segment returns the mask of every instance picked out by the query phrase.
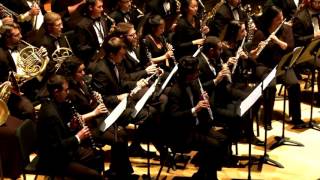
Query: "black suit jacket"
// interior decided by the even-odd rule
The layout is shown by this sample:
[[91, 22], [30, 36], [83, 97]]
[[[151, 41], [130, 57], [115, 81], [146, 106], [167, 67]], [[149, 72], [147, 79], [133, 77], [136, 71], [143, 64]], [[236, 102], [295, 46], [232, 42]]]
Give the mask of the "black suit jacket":
[[[226, 27], [230, 21], [234, 20], [233, 14], [230, 6], [226, 3], [219, 8], [215, 16], [214, 15], [214, 19], [210, 19], [208, 23], [208, 28], [209, 26], [210, 30], [209, 34], [215, 36], [219, 37], [223, 37], [223, 34], [226, 28]], [[238, 12], [240, 21], [246, 21], [247, 19], [247, 14], [243, 11], [239, 9]]]
[[151, 13], [152, 14], [159, 15], [163, 17], [163, 18], [167, 18], [178, 15], [177, 14], [177, 5], [175, 1], [173, 0], [171, 0], [169, 1], [170, 5], [170, 10], [167, 14], [165, 11], [163, 6], [164, 0], [150, 0], [146, 5], [146, 11]]
[[[85, 64], [88, 65], [91, 59], [100, 48], [99, 41], [93, 26], [94, 20], [87, 16], [83, 16], [83, 17], [79, 19], [79, 21], [76, 26], [75, 31], [76, 37], [77, 37], [74, 41], [74, 45], [73, 49], [74, 49], [77, 56], [83, 58], [81, 59], [85, 60]], [[103, 28], [103, 32], [105, 36], [106, 37], [108, 33], [108, 27], [106, 21], [102, 18], [100, 21]]]
[[[141, 61], [141, 57], [140, 59], [138, 53], [136, 53], [137, 57], [140, 61], [141, 62], [137, 62], [127, 51], [125, 59], [122, 61], [121, 66], [123, 68], [125, 75], [128, 79], [129, 80], [138, 80], [146, 76], [147, 74], [147, 73]], [[137, 50], [135, 50], [135, 52], [140, 52]]]
[[48, 100], [42, 104], [39, 114], [39, 118], [37, 124], [37, 128], [39, 147], [39, 158], [40, 156], [39, 165], [41, 167], [50, 167], [61, 168], [68, 163], [74, 159], [73, 155], [74, 155], [76, 151], [79, 146], [79, 144], [75, 136], [71, 132], [68, 126], [67, 127], [67, 122], [71, 120], [71, 115], [67, 113], [71, 111], [67, 105]]
[[113, 69], [114, 66], [109, 59], [104, 59], [99, 61], [93, 69], [92, 73], [93, 77], [92, 81], [94, 89], [96, 89], [104, 96], [104, 100], [106, 104], [110, 105], [111, 108], [115, 107], [119, 102], [120, 102], [116, 96], [121, 94], [130, 92], [131, 89], [135, 87], [136, 83], [136, 81], [132, 81], [124, 80], [121, 73], [119, 73], [120, 78], [119, 82]]
[[311, 41], [314, 35], [314, 31], [312, 23], [312, 18], [307, 8], [304, 9], [297, 13], [297, 15], [293, 20], [293, 32], [296, 46], [303, 46], [308, 45]]
[[166, 124], [167, 131], [171, 136], [171, 140], [176, 141], [183, 144], [184, 142], [187, 143], [191, 138], [191, 132], [197, 129], [201, 129], [204, 134], [209, 126], [209, 117], [206, 109], [203, 109], [197, 113], [197, 116], [200, 124], [196, 127], [196, 117], [192, 113], [191, 109], [199, 102], [201, 93], [200, 94], [199, 86], [196, 82], [192, 87], [193, 99], [194, 105], [193, 107], [189, 96], [186, 90], [186, 85], [177, 83], [173, 86], [169, 93], [168, 98], [168, 102], [166, 108], [168, 118], [163, 118]]
[[8, 49], [3, 47], [1, 48], [0, 49], [0, 82], [3, 82], [8, 80], [9, 71], [13, 71], [16, 72], [16, 66]]

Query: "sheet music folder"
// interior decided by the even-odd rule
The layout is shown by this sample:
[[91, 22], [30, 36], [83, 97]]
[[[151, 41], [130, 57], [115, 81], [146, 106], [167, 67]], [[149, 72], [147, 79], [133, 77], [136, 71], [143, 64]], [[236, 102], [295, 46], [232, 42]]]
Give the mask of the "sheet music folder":
[[296, 63], [298, 64], [310, 61], [313, 61], [314, 60], [314, 56], [315, 52], [317, 52], [320, 46], [320, 39], [316, 39], [311, 42], [310, 43], [305, 49], [301, 56], [297, 61]]
[[102, 123], [100, 124], [99, 129], [100, 131], [104, 132], [117, 120], [126, 108], [127, 104], [127, 98], [129, 97], [127, 97], [121, 101], [116, 107]]
[[239, 108], [237, 109], [237, 113], [241, 118], [252, 106], [262, 95], [262, 91], [265, 90], [265, 89], [276, 76], [277, 66], [276, 66], [261, 83], [258, 84], [255, 88], [248, 96], [248, 97], [241, 102]]

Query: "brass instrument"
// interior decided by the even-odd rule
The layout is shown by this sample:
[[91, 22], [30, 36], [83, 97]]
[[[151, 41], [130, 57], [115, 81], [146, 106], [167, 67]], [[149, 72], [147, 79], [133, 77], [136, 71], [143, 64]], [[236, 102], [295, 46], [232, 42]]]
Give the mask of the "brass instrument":
[[10, 114], [10, 112], [7, 106], [7, 103], [11, 93], [12, 88], [13, 88], [10, 81], [6, 81], [0, 85], [0, 126], [6, 123], [7, 119]]
[[[77, 111], [71, 100], [67, 100], [67, 101], [69, 104], [70, 105], [73, 116], [73, 120], [79, 123], [79, 124], [83, 129], [86, 125], [86, 124], [82, 117]], [[91, 146], [95, 151], [97, 148], [96, 144], [91, 133], [89, 133], [89, 138], [91, 145]], [[74, 127], [70, 127], [71, 129]]]
[[144, 14], [134, 3], [133, 5], [133, 1], [131, 4], [131, 8], [137, 12], [138, 14], [136, 18], [138, 19], [144, 16]]
[[55, 61], [56, 62], [55, 67], [56, 70], [54, 71], [56, 72], [58, 71], [64, 61], [68, 58], [74, 55], [68, 40], [66, 36], [64, 36], [65, 39], [69, 47], [70, 48], [64, 47], [59, 47], [53, 52], [51, 56], [53, 61]]
[[277, 33], [286, 21], [286, 19], [284, 19], [278, 27], [268, 36], [266, 40], [264, 40], [264, 43], [260, 46], [258, 46], [258, 49], [256, 53], [257, 58], [259, 55], [266, 46], [271, 40], [271, 37]]
[[110, 21], [112, 24], [109, 31], [109, 34], [113, 32], [115, 29], [116, 25], [116, 21], [106, 13], [104, 11], [103, 16], [104, 17], [106, 21]]
[[44, 47], [38, 48], [36, 47], [23, 40], [19, 40], [23, 43], [27, 44], [28, 46], [19, 51], [19, 55], [17, 61], [17, 73], [14, 74], [19, 86], [23, 84], [27, 81], [37, 76], [41, 75], [44, 70], [45, 70], [47, 65], [49, 61], [49, 59], [47, 55], [47, 51]]
[[1, 3], [0, 4], [0, 16], [1, 18], [6, 17], [8, 16], [17, 18], [18, 20], [20, 19], [20, 15], [17, 13], [11, 10], [5, 6]]

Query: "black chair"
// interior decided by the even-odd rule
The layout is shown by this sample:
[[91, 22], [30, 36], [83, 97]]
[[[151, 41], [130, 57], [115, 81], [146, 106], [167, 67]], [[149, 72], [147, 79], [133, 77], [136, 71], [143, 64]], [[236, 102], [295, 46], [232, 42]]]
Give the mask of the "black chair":
[[37, 164], [40, 158], [36, 155], [32, 161], [30, 161], [30, 155], [35, 152], [36, 152], [37, 142], [37, 138], [36, 127], [35, 123], [32, 120], [28, 119], [23, 122], [23, 124], [16, 130], [16, 134], [20, 148], [22, 161], [21, 163], [22, 167], [23, 179], [26, 179], [26, 174], [33, 174], [35, 175], [35, 179], [37, 179], [38, 175], [41, 175], [48, 176], [52, 179], [54, 179], [55, 175], [54, 174], [37, 169]]

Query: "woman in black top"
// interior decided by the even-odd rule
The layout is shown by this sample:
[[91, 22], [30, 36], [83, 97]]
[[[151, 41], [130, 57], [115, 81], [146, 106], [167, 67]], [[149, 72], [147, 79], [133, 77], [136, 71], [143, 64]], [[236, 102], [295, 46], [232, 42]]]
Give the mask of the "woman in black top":
[[209, 32], [209, 28], [206, 26], [202, 26], [201, 28], [200, 20], [197, 15], [198, 11], [198, 4], [197, 0], [182, 0], [181, 3], [181, 13], [182, 15], [178, 21], [175, 29], [175, 33], [173, 36], [173, 41], [174, 47], [176, 50], [176, 58], [178, 59], [183, 56], [186, 55], [191, 55], [197, 50], [198, 46], [198, 45], [202, 45], [204, 41], [204, 38], [202, 38], [202, 34], [206, 34]]

